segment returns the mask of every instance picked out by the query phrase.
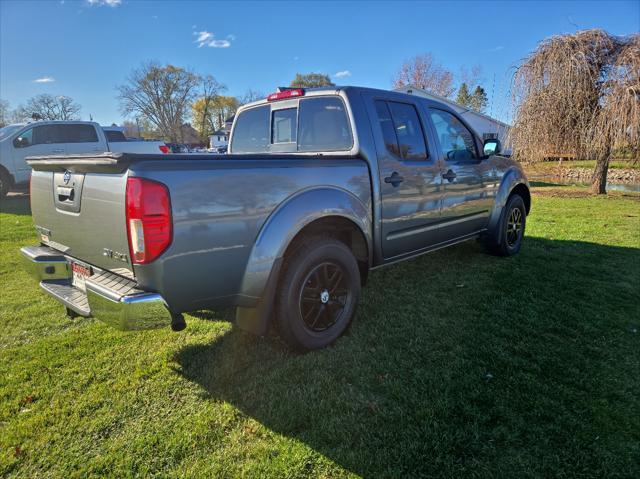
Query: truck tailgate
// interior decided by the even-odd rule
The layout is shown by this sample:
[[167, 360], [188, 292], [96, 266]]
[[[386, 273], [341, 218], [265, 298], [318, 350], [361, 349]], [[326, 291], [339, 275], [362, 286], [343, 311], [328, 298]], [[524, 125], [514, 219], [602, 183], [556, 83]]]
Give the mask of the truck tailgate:
[[74, 161], [72, 157], [58, 159], [48, 158], [42, 161], [30, 160], [29, 164], [33, 167], [31, 183], [31, 206], [33, 219], [42, 243], [89, 264], [127, 276], [133, 275], [127, 235], [125, 205], [127, 169], [115, 161], [100, 164], [100, 161], [86, 159]]

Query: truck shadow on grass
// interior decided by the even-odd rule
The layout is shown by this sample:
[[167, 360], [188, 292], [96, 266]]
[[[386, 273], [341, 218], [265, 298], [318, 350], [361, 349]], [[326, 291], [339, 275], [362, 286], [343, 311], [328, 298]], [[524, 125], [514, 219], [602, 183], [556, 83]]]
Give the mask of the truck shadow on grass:
[[[506, 260], [481, 254], [481, 247], [471, 242], [374, 273], [364, 292], [358, 316], [347, 334], [326, 350], [300, 355], [290, 354], [277, 340], [256, 338], [236, 329], [210, 344], [186, 347], [177, 354], [181, 374], [200, 385], [211, 399], [227, 401], [270, 430], [308, 445], [313, 451], [348, 470], [366, 477], [470, 474], [504, 476], [581, 474], [601, 476], [624, 471], [637, 478], [640, 449], [640, 380], [637, 374], [640, 357], [638, 306], [640, 302], [638, 250], [571, 241], [556, 241], [527, 237], [520, 256]], [[305, 473], [331, 466], [311, 453]]]

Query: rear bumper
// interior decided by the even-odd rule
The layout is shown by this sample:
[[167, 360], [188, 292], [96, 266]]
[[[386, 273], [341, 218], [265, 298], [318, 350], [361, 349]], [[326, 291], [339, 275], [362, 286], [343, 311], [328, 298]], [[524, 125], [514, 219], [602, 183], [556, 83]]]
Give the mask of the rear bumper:
[[38, 280], [43, 291], [50, 295], [70, 309], [83, 316], [96, 318], [119, 330], [129, 330], [150, 329], [171, 325], [171, 314], [163, 297], [159, 294], [138, 289], [133, 280], [93, 267], [93, 273], [86, 281], [86, 292], [73, 286], [70, 258], [51, 248], [43, 246], [36, 247], [23, 247], [21, 251], [26, 269]]

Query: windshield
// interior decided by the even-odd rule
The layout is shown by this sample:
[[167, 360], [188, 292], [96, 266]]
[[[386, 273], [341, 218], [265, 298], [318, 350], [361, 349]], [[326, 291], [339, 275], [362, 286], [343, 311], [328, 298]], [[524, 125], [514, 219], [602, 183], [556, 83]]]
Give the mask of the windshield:
[[0, 140], [4, 140], [6, 138], [10, 136], [15, 132], [22, 128], [25, 125], [9, 125], [2, 128], [0, 128]]

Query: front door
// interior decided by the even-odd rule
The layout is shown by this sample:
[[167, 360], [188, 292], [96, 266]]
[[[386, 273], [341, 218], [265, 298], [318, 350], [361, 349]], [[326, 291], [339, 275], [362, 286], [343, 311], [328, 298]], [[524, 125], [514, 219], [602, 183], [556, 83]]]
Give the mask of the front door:
[[483, 160], [478, 151], [478, 146], [472, 131], [452, 112], [431, 108], [428, 111], [437, 137], [442, 163], [443, 194], [440, 229], [440, 241], [446, 242], [478, 232], [486, 226], [492, 204], [492, 168], [489, 162]]
[[34, 156], [57, 155], [61, 155], [66, 153], [66, 147], [59, 133], [57, 124], [33, 125], [19, 133], [13, 140], [13, 161], [16, 172], [15, 179], [16, 183], [23, 183], [29, 180], [31, 169], [24, 159], [27, 157]]
[[369, 103], [370, 112], [378, 159], [381, 205], [381, 238], [382, 254], [385, 259], [389, 259], [424, 249], [438, 242], [437, 224], [440, 217], [441, 183], [439, 163], [434, 150], [430, 148], [429, 135], [426, 127], [426, 118], [422, 118], [416, 105], [410, 101], [393, 101], [371, 98], [373, 102]]

